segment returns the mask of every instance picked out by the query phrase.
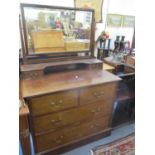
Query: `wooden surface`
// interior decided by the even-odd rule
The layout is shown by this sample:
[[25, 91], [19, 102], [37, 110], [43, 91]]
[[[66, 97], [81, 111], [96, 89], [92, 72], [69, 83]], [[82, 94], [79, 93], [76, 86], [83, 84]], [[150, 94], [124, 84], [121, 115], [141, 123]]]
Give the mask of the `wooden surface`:
[[[105, 104], [101, 104], [102, 101], [96, 104], [97, 103], [90, 104], [87, 106], [82, 106], [78, 108], [73, 108], [69, 110], [59, 111], [56, 113], [51, 114], [42, 116], [43, 117], [37, 117], [33, 118], [34, 126], [35, 132], [36, 130], [36, 135], [40, 135], [44, 133], [47, 133], [51, 131], [56, 131], [56, 130], [70, 125], [75, 124], [75, 121], [78, 122], [85, 120], [96, 118], [96, 119], [99, 118], [107, 116], [111, 111], [111, 102], [110, 100], [104, 103], [107, 103]], [[98, 110], [99, 108], [99, 112]]]
[[104, 131], [108, 126], [108, 120], [105, 116], [105, 118], [101, 118], [97, 120], [92, 120], [86, 123], [81, 124], [80, 126], [78, 125], [73, 126], [68, 128], [65, 128], [61, 130], [58, 130], [54, 132], [44, 135], [37, 136], [36, 138], [38, 143], [37, 144], [38, 152], [40, 152], [44, 150], [48, 150], [50, 148], [55, 148], [62, 145], [66, 144], [70, 142], [84, 137], [90, 135], [94, 134], [98, 132]]
[[102, 70], [82, 70], [78, 71], [62, 72], [55, 74], [50, 74], [35, 80], [22, 80], [21, 82], [23, 93], [23, 97], [31, 97], [39, 95], [47, 94], [56, 92], [61, 91], [68, 90], [76, 88], [84, 87], [89, 86], [111, 82], [115, 82], [121, 80], [120, 78], [106, 71]]
[[123, 64], [123, 63], [116, 61], [114, 61], [112, 57], [107, 57], [103, 59], [104, 63], [105, 63], [111, 66], [116, 67], [119, 65]]
[[67, 91], [59, 93], [56, 93], [48, 95], [41, 96], [30, 99], [31, 105], [32, 110], [33, 108], [32, 115], [37, 115], [46, 114], [52, 111], [53, 112], [60, 110], [66, 109], [68, 108], [77, 106], [78, 102], [77, 104], [78, 95], [77, 90], [70, 90], [72, 91]]
[[38, 70], [42, 70], [47, 67], [50, 66], [54, 66], [67, 64], [71, 64], [75, 63], [73, 64], [80, 63], [90, 64], [94, 63], [92, 64], [99, 63], [103, 62], [94, 58], [90, 58], [88, 59], [74, 60], [62, 61], [46, 63], [32, 64], [21, 65], [21, 67], [20, 65], [21, 71], [29, 71]]
[[56, 30], [52, 29], [54, 30], [50, 29], [52, 30], [48, 30], [33, 32], [32, 35], [33, 45], [36, 52], [37, 52], [37, 49], [44, 48], [53, 48], [60, 47], [64, 48], [65, 46], [63, 35], [63, 34], [62, 30]]
[[134, 66], [135, 64], [135, 57], [130, 56], [126, 56], [125, 59], [125, 63], [120, 62], [118, 61], [114, 61], [112, 57], [107, 57], [102, 60], [105, 62], [105, 63], [114, 67], [117, 67], [119, 65], [125, 64]]
[[19, 111], [19, 130], [20, 140], [22, 148], [23, 155], [31, 155], [31, 149], [30, 138], [29, 133], [30, 135], [29, 131], [29, 127], [28, 118], [29, 110], [27, 106], [27, 105], [23, 106], [22, 106]]
[[[76, 141], [80, 141], [82, 137], [84, 139], [88, 139], [86, 138], [91, 137], [95, 134], [97, 135], [103, 132], [110, 131], [113, 102], [115, 98], [116, 88], [116, 82], [112, 82], [108, 83], [99, 84], [94, 86], [75, 88], [71, 91], [69, 90], [55, 93], [55, 92], [48, 95], [43, 95], [39, 96], [31, 97], [27, 100], [29, 106], [31, 115], [30, 116], [31, 128], [33, 128], [32, 133], [35, 148], [35, 152], [41, 154], [45, 151], [49, 152], [52, 150], [51, 154], [56, 155], [52, 152], [60, 149], [65, 146], [72, 146]], [[67, 104], [64, 103], [69, 103], [69, 99], [73, 105]], [[42, 107], [47, 104], [46, 108]], [[59, 104], [56, 104], [58, 101]]]
[[114, 75], [104, 70], [78, 70], [74, 71], [63, 72], [46, 75], [41, 78], [33, 80], [21, 80], [22, 88], [22, 93], [28, 104], [30, 111], [29, 120], [35, 149], [35, 153], [51, 152], [53, 154], [62, 148], [68, 148], [73, 147], [76, 143], [83, 142], [87, 143], [87, 139], [92, 142], [93, 138], [94, 137], [98, 138], [101, 133], [103, 134], [110, 133], [111, 129], [112, 106], [115, 98], [116, 88], [116, 82], [122, 80]]
[[25, 103], [24, 107], [22, 104], [22, 106], [19, 110], [19, 114], [20, 116], [24, 115], [28, 115], [29, 114], [29, 110], [27, 105]]
[[135, 66], [135, 57], [129, 56], [126, 57], [126, 62], [127, 64]]
[[106, 63], [103, 63], [103, 69], [108, 71], [111, 72], [116, 68]]

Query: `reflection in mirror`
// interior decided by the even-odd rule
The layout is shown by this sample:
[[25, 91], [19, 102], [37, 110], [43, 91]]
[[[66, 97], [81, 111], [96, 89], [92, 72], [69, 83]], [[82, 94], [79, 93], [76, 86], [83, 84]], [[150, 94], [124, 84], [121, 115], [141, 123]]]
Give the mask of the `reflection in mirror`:
[[25, 7], [24, 9], [24, 13], [26, 28], [26, 36], [27, 40], [28, 54], [52, 53], [63, 52], [89, 51], [90, 46], [91, 25], [92, 19], [92, 13], [91, 11], [69, 10], [63, 9], [47, 8]]

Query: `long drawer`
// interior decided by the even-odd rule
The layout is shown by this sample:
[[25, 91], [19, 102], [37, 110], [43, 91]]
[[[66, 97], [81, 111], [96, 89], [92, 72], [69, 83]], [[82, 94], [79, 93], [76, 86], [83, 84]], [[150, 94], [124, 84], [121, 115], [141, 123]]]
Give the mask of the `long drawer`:
[[115, 94], [115, 83], [111, 83], [109, 84], [99, 85], [90, 87], [84, 88], [80, 90], [80, 104], [85, 104], [101, 100], [109, 98], [114, 98]]
[[66, 111], [59, 112], [52, 114], [44, 116], [33, 118], [34, 129], [37, 136], [37, 133], [41, 134], [43, 131], [43, 133], [49, 130], [52, 131], [56, 130], [56, 129], [64, 126], [67, 125], [74, 123], [78, 121], [89, 119], [104, 117], [105, 116], [110, 115], [110, 114], [112, 111], [112, 102], [109, 100], [105, 101], [103, 100], [102, 102], [89, 104], [88, 106], [82, 106], [78, 108], [71, 109]]
[[109, 117], [105, 117], [98, 120], [91, 120], [87, 121], [87, 123], [78, 124], [74, 126], [66, 128], [62, 129], [64, 130], [59, 130], [55, 132], [50, 133], [45, 135], [37, 136], [35, 137], [36, 145], [36, 151], [39, 152], [49, 149], [66, 144], [75, 140], [77, 140], [81, 138], [84, 138], [85, 136], [89, 136], [95, 133], [102, 131], [108, 127], [109, 119]]
[[57, 111], [64, 109], [66, 109], [72, 107], [77, 106], [78, 102], [78, 92], [77, 90], [73, 90], [71, 91], [61, 92], [48, 95], [44, 95], [39, 97], [35, 97], [30, 99], [30, 110], [31, 114], [36, 116], [38, 115], [45, 114]]

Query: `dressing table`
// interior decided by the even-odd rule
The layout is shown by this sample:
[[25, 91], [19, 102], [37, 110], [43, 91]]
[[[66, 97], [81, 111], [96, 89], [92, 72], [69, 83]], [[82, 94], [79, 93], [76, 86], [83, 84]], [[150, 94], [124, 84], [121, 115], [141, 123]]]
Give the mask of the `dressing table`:
[[[29, 109], [29, 114], [28, 118], [30, 133], [31, 131], [34, 146], [35, 154], [40, 155], [44, 154], [49, 155], [57, 155], [79, 146], [80, 146], [104, 137], [110, 135], [111, 131], [111, 123], [113, 103], [115, 99], [115, 94], [117, 87], [117, 82], [121, 80], [120, 78], [102, 69], [102, 61], [98, 60], [94, 57], [94, 11], [90, 9], [86, 10], [83, 9], [67, 8], [38, 5], [28, 4], [21, 4], [21, 12], [22, 22], [21, 27], [22, 31], [22, 35], [21, 39], [23, 43], [22, 46], [23, 54], [22, 61], [20, 65], [21, 79], [20, 78], [22, 92], [22, 96]], [[76, 24], [80, 22], [78, 17], [83, 18], [79, 28], [89, 33], [87, 40], [87, 46], [84, 48], [78, 48], [79, 43], [76, 44], [76, 39], [82, 39], [84, 44], [86, 40], [82, 35], [74, 36], [74, 48], [67, 49], [63, 50], [58, 48], [53, 50], [47, 51], [49, 47], [50, 43], [45, 41], [41, 44], [43, 48], [36, 51], [34, 47], [38, 47], [38, 42], [34, 44], [32, 32], [44, 31], [43, 27], [39, 28], [42, 25], [48, 25], [45, 19], [48, 19], [48, 16], [53, 14], [56, 16], [63, 15], [67, 12], [70, 15], [74, 14], [75, 16], [71, 18], [70, 24], [71, 23], [75, 22], [73, 28], [77, 30]], [[34, 24], [37, 20], [39, 26], [35, 29], [36, 24], [33, 29], [28, 29], [29, 23]], [[44, 24], [39, 24], [39, 20], [36, 14], [41, 13]], [[69, 39], [64, 33], [63, 40], [71, 40], [71, 36]], [[36, 15], [33, 17], [29, 17], [30, 11]], [[46, 38], [39, 35], [37, 39], [41, 40]], [[62, 20], [66, 20], [67, 16], [61, 16]], [[71, 32], [75, 32], [72, 29]]]

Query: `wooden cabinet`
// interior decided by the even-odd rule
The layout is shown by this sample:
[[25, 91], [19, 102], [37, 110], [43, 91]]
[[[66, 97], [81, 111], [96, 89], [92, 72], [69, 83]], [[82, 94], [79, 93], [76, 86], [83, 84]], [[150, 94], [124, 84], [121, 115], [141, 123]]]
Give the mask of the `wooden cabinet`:
[[[35, 154], [59, 154], [67, 150], [103, 137], [110, 134], [111, 130], [111, 121], [113, 102], [115, 98], [116, 86], [117, 86], [116, 82], [120, 80], [119, 78], [112, 74], [105, 71], [99, 70], [101, 71], [81, 71], [61, 73], [57, 74], [61, 78], [63, 74], [63, 79], [60, 83], [60, 79], [55, 75], [49, 75], [41, 79], [33, 80], [29, 81], [27, 80], [23, 81], [23, 88], [25, 93], [24, 95], [30, 110], [30, 127], [32, 134], [34, 144]], [[72, 79], [76, 75], [80, 79]], [[56, 76], [54, 82], [52, 82], [51, 78], [55, 78], [53, 77]], [[46, 78], [51, 82], [49, 85], [45, 78]], [[42, 93], [40, 93], [38, 89], [42, 89]], [[66, 79], [70, 82], [68, 84], [65, 79]], [[82, 74], [85, 73], [86, 75]]]
[[[96, 86], [81, 88], [75, 90], [62, 92], [54, 94], [46, 95], [40, 97], [30, 98], [31, 103], [30, 101], [29, 105], [31, 110], [32, 116], [31, 115], [32, 125], [34, 129], [33, 133], [35, 144], [35, 148], [37, 153], [39, 152], [43, 152], [49, 149], [54, 149], [58, 146], [66, 145], [71, 142], [77, 140], [86, 136], [90, 136], [98, 132], [102, 132], [106, 129], [110, 129], [109, 122], [112, 112], [112, 106], [115, 93], [115, 83], [111, 84], [99, 85]], [[36, 114], [41, 114], [43, 115], [34, 116], [34, 112]], [[60, 100], [62, 100], [62, 103], [59, 103]], [[45, 104], [48, 106], [42, 106]], [[55, 104], [51, 104], [51, 102]], [[58, 103], [58, 105], [54, 105]]]

